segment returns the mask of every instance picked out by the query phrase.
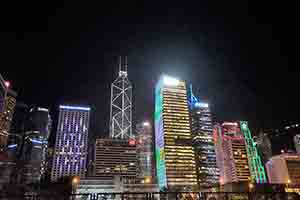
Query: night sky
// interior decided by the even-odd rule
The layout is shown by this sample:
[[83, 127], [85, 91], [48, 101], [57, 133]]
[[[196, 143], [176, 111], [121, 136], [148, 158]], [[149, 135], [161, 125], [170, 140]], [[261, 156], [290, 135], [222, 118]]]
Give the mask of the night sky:
[[8, 5], [1, 5], [1, 28], [0, 41], [1, 47], [0, 72], [6, 79], [11, 80], [13, 88], [19, 93], [18, 100], [31, 105], [39, 105], [49, 107], [55, 119], [59, 103], [89, 105], [93, 108], [91, 127], [92, 133], [98, 136], [108, 134], [109, 109], [110, 105], [110, 85], [117, 75], [118, 55], [128, 56], [129, 70], [129, 78], [133, 85], [134, 122], [152, 118], [154, 96], [152, 91], [160, 73], [170, 74], [193, 84], [194, 92], [203, 100], [208, 101], [211, 105], [215, 120], [234, 120], [241, 119], [248, 120], [252, 128], [272, 128], [299, 119], [299, 62], [296, 55], [299, 51], [296, 44], [300, 35], [296, 31], [298, 24], [295, 5], [284, 5], [282, 1], [277, 3], [237, 1], [161, 1], [123, 1], [114, 1], [107, 5], [85, 1], [72, 1], [55, 3], [51, 0], [47, 3], [26, 1]]

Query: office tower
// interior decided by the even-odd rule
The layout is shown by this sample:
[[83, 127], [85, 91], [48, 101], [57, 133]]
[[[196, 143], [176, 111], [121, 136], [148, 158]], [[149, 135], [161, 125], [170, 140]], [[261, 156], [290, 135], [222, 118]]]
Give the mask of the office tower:
[[153, 136], [152, 127], [150, 123], [146, 121], [136, 125], [136, 137], [137, 159], [137, 174], [139, 181], [140, 179], [142, 183], [152, 183], [155, 181], [154, 178], [154, 168], [155, 168], [153, 164], [154, 163], [153, 156]]
[[112, 180], [116, 177], [121, 177], [123, 181], [134, 181], [136, 177], [137, 168], [136, 145], [135, 140], [131, 139], [127, 140], [111, 138], [107, 139], [96, 139], [95, 146], [95, 160], [94, 162], [95, 172], [94, 176], [102, 180]]
[[155, 89], [155, 143], [156, 159], [158, 183], [160, 190], [184, 190], [185, 187], [188, 190], [197, 187], [197, 178], [194, 154], [194, 151], [191, 142], [191, 134], [189, 114], [187, 98], [187, 91], [185, 82], [169, 76], [162, 76], [158, 82]]
[[0, 74], [0, 152], [4, 150], [6, 148], [10, 130], [11, 123], [13, 118], [14, 108], [16, 103], [16, 99], [17, 93], [10, 89], [10, 84], [8, 81], [4, 81], [4, 80]]
[[244, 138], [240, 130], [238, 122], [224, 122], [221, 124], [216, 124], [214, 128], [214, 139], [216, 144], [216, 148], [217, 164], [220, 170], [220, 184], [222, 185], [230, 183], [251, 181], [251, 177], [249, 167], [247, 155], [246, 143]]
[[45, 108], [39, 107], [32, 107], [29, 112], [25, 124], [25, 132], [24, 138], [25, 138], [23, 146], [23, 153], [22, 158], [24, 166], [23, 165], [22, 182], [27, 183], [39, 182], [45, 178], [45, 174], [47, 165], [46, 159], [48, 146], [48, 140], [51, 130], [52, 121], [50, 115], [49, 110]]
[[264, 165], [271, 157], [272, 155], [272, 147], [271, 142], [266, 132], [260, 131], [256, 140], [257, 147], [260, 152], [261, 158]]
[[282, 154], [274, 156], [267, 162], [266, 166], [268, 177], [269, 183], [274, 184], [288, 184], [295, 185], [300, 184], [300, 155], [296, 154]]
[[216, 159], [215, 147], [213, 139], [213, 129], [211, 112], [208, 104], [204, 102], [200, 102], [194, 95], [192, 91], [192, 87], [190, 87], [189, 96], [189, 105], [191, 120], [191, 130], [195, 155], [196, 165], [197, 169], [198, 183], [201, 188], [205, 187], [209, 187], [215, 185], [219, 183], [219, 170], [217, 166]]
[[300, 154], [300, 134], [298, 134], [294, 136], [294, 145], [297, 153]]
[[84, 177], [86, 169], [87, 161], [87, 151], [89, 123], [90, 112], [90, 108], [88, 107], [71, 106], [65, 105], [60, 105], [59, 110], [59, 117], [57, 127], [56, 139], [54, 149], [53, 168], [52, 166], [51, 180], [55, 181], [60, 178], [66, 176], [77, 176]]
[[125, 139], [132, 138], [132, 87], [130, 82], [128, 78], [127, 67], [127, 56], [126, 58], [124, 67], [122, 67], [121, 60], [121, 56], [120, 58], [119, 69], [119, 73], [117, 79], [112, 83], [111, 88], [111, 93], [110, 128], [110, 137], [112, 138]]
[[244, 121], [240, 121], [240, 129], [243, 134], [244, 137], [246, 142], [247, 151], [248, 163], [250, 168], [251, 178], [252, 181], [258, 183], [266, 183], [267, 181], [267, 179], [263, 163], [262, 163], [260, 155], [259, 155], [257, 150], [256, 145], [252, 137], [251, 132], [248, 126], [248, 122]]

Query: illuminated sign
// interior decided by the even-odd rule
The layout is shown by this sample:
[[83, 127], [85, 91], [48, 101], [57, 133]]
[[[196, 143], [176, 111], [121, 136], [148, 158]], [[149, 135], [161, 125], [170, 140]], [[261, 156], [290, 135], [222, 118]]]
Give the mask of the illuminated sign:
[[62, 109], [77, 110], [90, 111], [90, 108], [89, 107], [85, 107], [73, 106], [60, 105], [59, 107]]
[[163, 78], [163, 82], [165, 85], [174, 86], [178, 85], [179, 84], [179, 80], [175, 78], [168, 76], [164, 76]]
[[209, 106], [209, 104], [207, 103], [196, 102], [194, 105], [196, 106], [194, 107], [208, 108]]

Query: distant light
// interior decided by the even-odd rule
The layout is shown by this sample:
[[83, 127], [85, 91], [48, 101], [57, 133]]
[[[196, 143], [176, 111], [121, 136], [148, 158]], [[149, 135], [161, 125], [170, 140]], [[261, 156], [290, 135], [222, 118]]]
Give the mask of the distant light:
[[11, 84], [10, 83], [9, 81], [5, 81], [4, 83], [7, 88], [9, 88]]
[[281, 149], [281, 153], [284, 153], [286, 151], [282, 150]]
[[9, 145], [6, 147], [11, 148], [17, 147], [17, 144], [11, 144], [13, 145]]
[[146, 121], [147, 122], [143, 122], [143, 126], [150, 126], [150, 123]]
[[243, 130], [247, 129], [247, 124], [243, 123], [242, 124], [242, 129], [245, 129]]
[[47, 144], [47, 142], [45, 142], [33, 139], [30, 139], [31, 142], [38, 144]]
[[130, 139], [129, 141], [129, 145], [131, 145], [131, 146], [136, 144], [135, 140], [134, 139]]
[[179, 80], [175, 78], [168, 76], [164, 76], [163, 79], [164, 84], [172, 86], [175, 86], [179, 84]]
[[144, 183], [150, 183], [151, 181], [151, 177], [146, 177], [144, 181]]
[[234, 122], [225, 122], [221, 125], [224, 126], [238, 126], [238, 124]]
[[209, 104], [207, 103], [196, 102], [195, 104], [195, 108], [196, 107], [208, 108], [209, 106]]
[[128, 165], [133, 166], [134, 166], [134, 163], [131, 163]]
[[45, 108], [38, 107], [38, 111], [50, 112], [49, 111], [49, 110]]
[[80, 179], [79, 177], [75, 176], [74, 178], [73, 176], [72, 183], [73, 185], [77, 185], [79, 183]]
[[285, 129], [289, 129], [291, 127], [287, 126], [286, 125]]
[[249, 183], [248, 187], [250, 188], [248, 189], [253, 189], [254, 188], [254, 184], [253, 183]]
[[59, 107], [62, 109], [77, 110], [91, 111], [90, 110], [90, 108], [88, 107], [84, 107], [74, 106], [70, 106], [60, 105]]
[[290, 184], [291, 182], [290, 178], [289, 180], [288, 178], [287, 183]]

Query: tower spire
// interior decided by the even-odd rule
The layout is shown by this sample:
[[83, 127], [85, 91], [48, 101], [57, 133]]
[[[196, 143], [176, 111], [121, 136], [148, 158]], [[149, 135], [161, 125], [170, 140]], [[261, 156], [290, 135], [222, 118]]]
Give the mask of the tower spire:
[[122, 63], [121, 56], [119, 56], [119, 72], [120, 72], [122, 67]]

